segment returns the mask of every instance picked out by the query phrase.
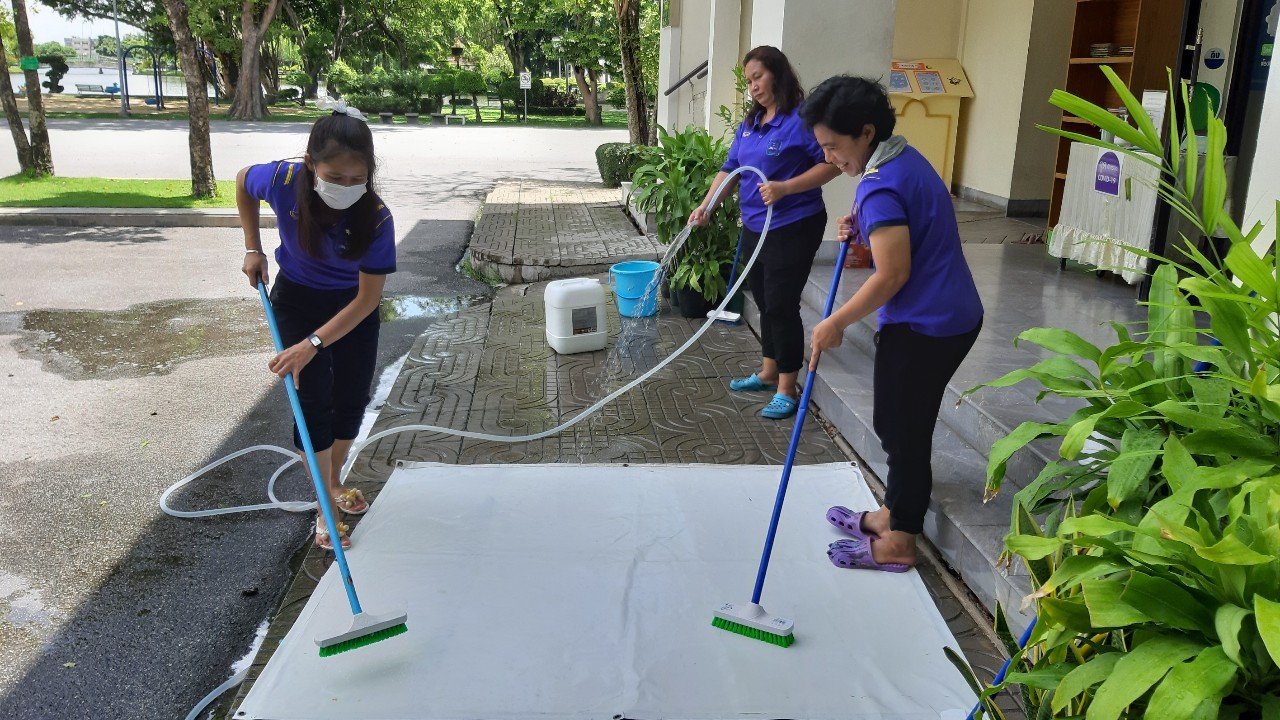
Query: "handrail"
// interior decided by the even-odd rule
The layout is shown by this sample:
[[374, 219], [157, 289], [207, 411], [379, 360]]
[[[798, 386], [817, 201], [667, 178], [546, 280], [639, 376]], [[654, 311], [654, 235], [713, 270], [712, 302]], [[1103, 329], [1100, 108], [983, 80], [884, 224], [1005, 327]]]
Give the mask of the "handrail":
[[690, 81], [696, 76], [700, 78], [705, 75], [709, 65], [709, 60], [702, 63], [680, 79], [680, 80], [664, 92], [664, 96], [669, 96], [682, 86]]

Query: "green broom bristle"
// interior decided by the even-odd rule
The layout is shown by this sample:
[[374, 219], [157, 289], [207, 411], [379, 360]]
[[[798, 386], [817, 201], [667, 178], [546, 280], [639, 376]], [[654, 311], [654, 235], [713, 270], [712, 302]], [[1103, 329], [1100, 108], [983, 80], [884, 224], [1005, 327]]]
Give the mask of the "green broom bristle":
[[319, 657], [329, 657], [337, 654], [367, 646], [407, 632], [407, 626], [404, 622], [360, 637], [347, 640], [328, 646], [319, 648]]
[[738, 623], [717, 617], [713, 619], [712, 625], [718, 628], [783, 647], [788, 647], [794, 643], [794, 635], [781, 635], [767, 632]]

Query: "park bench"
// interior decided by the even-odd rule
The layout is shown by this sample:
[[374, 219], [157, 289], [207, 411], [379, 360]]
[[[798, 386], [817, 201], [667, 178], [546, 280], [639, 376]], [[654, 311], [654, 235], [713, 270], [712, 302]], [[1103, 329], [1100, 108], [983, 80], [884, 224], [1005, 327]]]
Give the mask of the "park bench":
[[103, 85], [87, 84], [78, 84], [77, 82], [76, 87], [78, 94], [83, 95], [91, 94], [108, 95], [112, 97], [119, 91], [117, 86], [113, 85], [106, 89]]
[[450, 122], [455, 120], [465, 126], [466, 122], [466, 117], [463, 115], [448, 114], [444, 115], [444, 124], [446, 125], [450, 124]]

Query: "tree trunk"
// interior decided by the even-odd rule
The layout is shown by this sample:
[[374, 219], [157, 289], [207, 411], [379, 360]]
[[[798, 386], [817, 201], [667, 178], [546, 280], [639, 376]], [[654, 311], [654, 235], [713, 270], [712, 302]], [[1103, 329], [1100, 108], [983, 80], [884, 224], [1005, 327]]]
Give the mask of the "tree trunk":
[[[0, 63], [0, 102], [3, 106], [4, 113], [14, 140], [15, 148], [21, 171], [25, 174], [30, 172], [33, 164], [32, 150], [15, 97], [12, 86], [12, 80], [8, 70], [8, 63]], [[7, 51], [0, 36], [0, 57], [7, 57]]]
[[199, 198], [214, 198], [218, 192], [212, 166], [209, 118], [209, 101], [201, 63], [197, 54], [189, 23], [188, 10], [185, 0], [163, 0], [176, 46], [179, 62], [186, 80], [189, 122], [189, 148], [193, 197]]
[[[52, 176], [54, 172], [50, 141], [47, 128], [39, 75], [35, 70], [24, 71], [30, 130], [31, 163], [27, 173], [35, 177]], [[34, 51], [27, 10], [26, 0], [12, 0], [13, 11], [20, 56], [34, 56]]]
[[254, 0], [243, 0], [241, 12], [241, 25], [242, 47], [240, 67], [228, 117], [240, 120], [257, 120], [266, 117], [268, 112], [261, 82], [261, 48], [262, 42], [278, 8], [279, 0], [269, 0], [260, 21], [254, 15]]
[[512, 65], [513, 72], [517, 74], [526, 69], [525, 60], [520, 34], [511, 27], [510, 19], [511, 9], [503, 6], [499, 0], [493, 0], [493, 5], [501, 27], [503, 44], [505, 50]]
[[[595, 79], [595, 69], [585, 68], [576, 64], [573, 67], [573, 73], [576, 84], [583, 99], [585, 110], [586, 122], [591, 125], [601, 125], [600, 109], [596, 94], [592, 89], [592, 85], [598, 87], [598, 83]], [[588, 77], [592, 80], [589, 84]]]
[[647, 104], [647, 99], [639, 52], [641, 34], [640, 21], [640, 0], [613, 0], [617, 18], [620, 43], [620, 48], [626, 93], [630, 139], [632, 143], [645, 144], [649, 136]]

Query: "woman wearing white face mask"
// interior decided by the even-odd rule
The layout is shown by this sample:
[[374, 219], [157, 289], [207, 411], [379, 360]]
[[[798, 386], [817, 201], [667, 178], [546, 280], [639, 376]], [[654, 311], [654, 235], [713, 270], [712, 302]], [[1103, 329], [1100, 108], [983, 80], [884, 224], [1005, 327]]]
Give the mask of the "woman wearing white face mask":
[[[376, 361], [379, 327], [378, 309], [386, 275], [396, 270], [394, 232], [392, 215], [372, 189], [376, 165], [371, 131], [358, 111], [342, 108], [314, 123], [302, 162], [278, 161], [243, 168], [237, 176], [237, 204], [245, 236], [244, 272], [252, 286], [268, 282], [268, 261], [260, 240], [259, 201], [266, 201], [276, 216], [281, 243], [274, 253], [280, 269], [270, 295], [285, 349], [268, 363], [271, 371], [282, 377], [293, 373], [319, 466], [336, 511], [362, 515], [369, 505], [357, 489], [341, 490], [338, 483], [340, 471], [363, 418]], [[333, 541], [322, 522], [317, 523], [315, 545], [331, 550]], [[350, 546], [345, 523], [337, 523], [343, 548]], [[295, 426], [295, 446], [302, 446]]]

